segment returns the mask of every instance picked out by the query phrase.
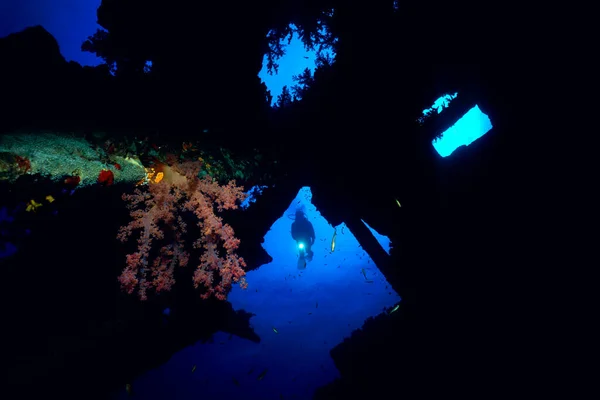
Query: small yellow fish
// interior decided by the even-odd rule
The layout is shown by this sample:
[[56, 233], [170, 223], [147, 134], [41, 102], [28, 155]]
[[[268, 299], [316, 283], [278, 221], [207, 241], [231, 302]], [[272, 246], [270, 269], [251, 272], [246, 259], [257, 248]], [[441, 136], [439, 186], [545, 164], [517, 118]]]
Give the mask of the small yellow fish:
[[195, 364], [192, 368], [191, 372], [194, 373], [197, 367]]
[[36, 203], [32, 198], [28, 204], [26, 208], [27, 213], [32, 211], [35, 212], [38, 210], [36, 209], [42, 206], [42, 204], [40, 203]]
[[395, 199], [396, 202], [399, 207], [401, 208], [401, 203], [397, 200], [399, 199]]
[[274, 333], [278, 334], [278, 332], [276, 328], [274, 327], [272, 327], [272, 329], [274, 332]]
[[52, 197], [54, 196], [49, 195], [45, 197], [46, 200], [51, 203], [55, 201], [56, 200]]
[[399, 309], [399, 305], [397, 305], [388, 313], [391, 314], [398, 310]]
[[332, 239], [331, 246], [331, 252], [333, 252], [335, 248], [336, 244], [336, 240], [337, 232], [335, 229], [334, 232]]
[[133, 394], [133, 392], [132, 385], [130, 383], [127, 383], [125, 386], [126, 393], [130, 396], [134, 395]]
[[373, 283], [373, 280], [368, 279], [367, 274], [366, 276], [366, 271], [363, 267], [361, 270], [361, 272], [363, 275], [365, 279], [365, 282], [368, 283]]

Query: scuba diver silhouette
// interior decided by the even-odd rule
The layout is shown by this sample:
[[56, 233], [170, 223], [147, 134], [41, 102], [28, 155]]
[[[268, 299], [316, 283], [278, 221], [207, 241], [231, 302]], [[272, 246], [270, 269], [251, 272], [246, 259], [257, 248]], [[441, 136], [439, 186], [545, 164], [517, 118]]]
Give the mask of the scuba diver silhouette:
[[314, 254], [311, 248], [315, 240], [315, 232], [312, 224], [308, 220], [302, 210], [298, 209], [295, 214], [295, 219], [291, 226], [291, 233], [293, 238], [298, 244], [301, 259], [303, 259], [305, 253], [307, 258], [310, 262]]

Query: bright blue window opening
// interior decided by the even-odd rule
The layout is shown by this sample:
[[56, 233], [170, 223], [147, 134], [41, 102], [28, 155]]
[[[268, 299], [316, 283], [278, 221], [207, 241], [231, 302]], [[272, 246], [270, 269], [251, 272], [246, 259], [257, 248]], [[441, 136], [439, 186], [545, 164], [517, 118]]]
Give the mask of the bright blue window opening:
[[[432, 143], [435, 149], [442, 157], [446, 157], [453, 153], [459, 146], [467, 146], [491, 130], [493, 126], [488, 116], [481, 111], [477, 104], [466, 113], [453, 125], [445, 131], [443, 133], [440, 138], [434, 140]], [[423, 110], [423, 116], [417, 120], [422, 123], [433, 114], [439, 114], [449, 105], [451, 101], [457, 97], [458, 93], [444, 95], [438, 98], [430, 108]]]
[[[316, 67], [316, 58], [317, 54], [316, 50], [306, 50], [302, 41], [297, 32], [297, 27], [293, 24], [289, 25], [294, 32], [289, 46], [287, 38], [282, 39], [280, 42], [285, 53], [281, 58], [277, 60], [278, 68], [278, 72], [273, 71], [272, 75], [268, 73], [266, 54], [263, 58], [263, 66], [258, 75], [261, 81], [265, 83], [273, 98], [271, 103], [272, 107], [276, 104], [277, 98], [282, 92], [285, 85], [291, 93], [291, 88], [297, 83], [293, 81], [292, 77], [302, 74], [305, 69], [309, 68], [312, 76]], [[336, 56], [332, 49], [323, 49], [323, 54], [333, 59]], [[329, 17], [334, 11], [326, 13]]]

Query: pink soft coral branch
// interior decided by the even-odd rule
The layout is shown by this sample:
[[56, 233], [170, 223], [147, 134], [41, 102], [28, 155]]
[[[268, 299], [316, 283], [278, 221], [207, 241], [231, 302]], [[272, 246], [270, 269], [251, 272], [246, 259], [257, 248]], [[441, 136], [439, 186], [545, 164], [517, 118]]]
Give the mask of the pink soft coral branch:
[[[140, 299], [147, 300], [148, 290], [153, 289], [157, 292], [170, 290], [175, 282], [174, 270], [177, 265], [186, 266], [189, 261], [190, 254], [184, 250], [187, 226], [181, 213], [190, 212], [195, 215], [201, 236], [193, 242], [193, 247], [201, 250], [200, 262], [193, 276], [193, 286], [205, 288], [201, 296], [206, 299], [213, 295], [220, 300], [225, 300], [233, 283], [239, 283], [242, 288], [248, 287], [244, 278], [246, 265], [243, 259], [235, 254], [240, 242], [235, 236], [232, 227], [225, 223], [214, 213], [227, 209], [237, 209], [237, 201], [243, 201], [246, 196], [233, 180], [226, 185], [220, 185], [209, 176], [198, 178], [201, 162], [187, 162], [173, 167], [164, 166], [166, 178], [158, 183], [150, 183], [147, 190], [136, 189], [133, 194], [124, 194], [123, 199], [127, 201], [132, 221], [120, 228], [117, 238], [123, 242], [128, 241], [134, 232], [139, 232], [137, 251], [126, 256], [126, 266], [118, 280], [123, 290], [131, 295], [137, 288]], [[157, 243], [163, 243], [162, 247], [158, 247]]]

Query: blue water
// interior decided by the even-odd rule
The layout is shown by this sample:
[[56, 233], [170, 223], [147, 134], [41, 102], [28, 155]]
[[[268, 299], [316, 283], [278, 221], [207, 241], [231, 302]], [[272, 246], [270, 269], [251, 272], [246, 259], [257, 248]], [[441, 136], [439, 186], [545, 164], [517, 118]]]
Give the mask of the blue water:
[[[137, 398], [162, 399], [169, 398], [203, 400], [231, 398], [260, 399], [310, 399], [317, 388], [330, 382], [339, 375], [328, 352], [355, 329], [360, 328], [367, 318], [378, 314], [398, 303], [401, 298], [392, 289], [378, 268], [364, 251], [350, 230], [343, 224], [335, 227], [330, 225], [311, 202], [312, 195], [309, 187], [301, 189], [286, 211], [273, 225], [265, 237], [264, 247], [274, 260], [247, 274], [248, 290], [242, 290], [236, 285], [228, 297], [235, 310], [242, 309], [256, 315], [249, 320], [262, 341], [255, 343], [221, 332], [215, 334], [213, 343], [197, 343], [174, 354], [168, 362], [131, 383]], [[315, 229], [314, 257], [303, 270], [298, 270], [296, 242], [292, 239], [290, 229], [296, 208], [302, 208]], [[377, 235], [384, 250], [389, 251], [389, 238]], [[335, 251], [331, 253], [331, 242], [335, 230], [337, 234]], [[114, 397], [126, 399], [127, 395], [124, 389]], [[259, 380], [261, 372], [265, 376]]]

